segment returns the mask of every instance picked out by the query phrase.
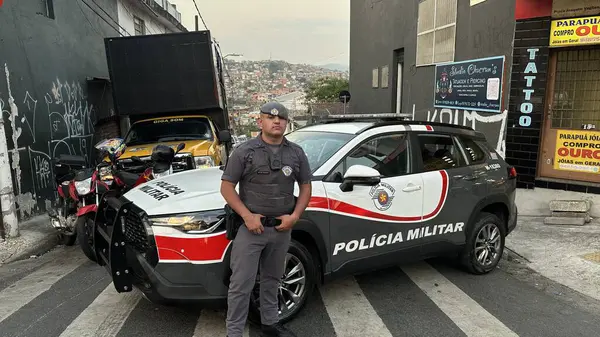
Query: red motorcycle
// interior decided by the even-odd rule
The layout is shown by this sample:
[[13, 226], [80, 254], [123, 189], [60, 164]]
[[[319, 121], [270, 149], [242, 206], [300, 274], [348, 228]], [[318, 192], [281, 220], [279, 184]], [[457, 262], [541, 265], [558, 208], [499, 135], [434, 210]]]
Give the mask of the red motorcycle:
[[117, 149], [110, 147], [107, 148], [105, 144], [113, 144], [119, 138], [101, 142], [95, 146], [109, 162], [103, 160], [97, 166], [91, 177], [92, 186], [92, 192], [95, 196], [95, 203], [80, 208], [77, 212], [77, 219], [76, 224], [78, 239], [82, 250], [86, 256], [92, 261], [97, 262], [97, 258], [93, 247], [94, 240], [93, 233], [93, 229], [100, 203], [106, 193], [110, 193], [113, 196], [121, 195], [134, 188], [148, 181], [173, 173], [172, 162], [176, 154], [186, 146], [183, 142], [179, 144], [176, 151], [170, 147], [165, 145], [158, 145], [154, 148], [149, 162], [145, 162], [137, 157], [133, 156], [132, 160], [144, 166], [147, 166], [141, 175], [127, 172], [119, 169], [116, 163], [119, 157], [122, 153], [123, 143], [119, 143]]
[[77, 229], [76, 222], [78, 215], [78, 210], [83, 207], [87, 207], [95, 202], [92, 193], [92, 184], [91, 182], [94, 169], [85, 167], [88, 165], [84, 157], [64, 154], [53, 159], [55, 178], [58, 195], [56, 207], [47, 210], [52, 226], [57, 229], [61, 244], [69, 246], [73, 245], [77, 238]]

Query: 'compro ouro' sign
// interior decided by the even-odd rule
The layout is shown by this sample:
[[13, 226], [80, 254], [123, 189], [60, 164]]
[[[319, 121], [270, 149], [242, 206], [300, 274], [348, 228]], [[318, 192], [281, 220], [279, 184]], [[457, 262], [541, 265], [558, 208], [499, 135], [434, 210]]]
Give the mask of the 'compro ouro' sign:
[[594, 17], [576, 18], [557, 20], [553, 20], [551, 26], [550, 47], [561, 47], [585, 45], [600, 44], [600, 16]]

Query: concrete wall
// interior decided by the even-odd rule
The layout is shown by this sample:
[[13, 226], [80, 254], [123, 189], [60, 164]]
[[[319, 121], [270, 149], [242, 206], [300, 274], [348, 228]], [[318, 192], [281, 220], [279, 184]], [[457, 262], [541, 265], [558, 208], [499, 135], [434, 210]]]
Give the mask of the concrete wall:
[[[2, 69], [0, 81], [0, 103], [9, 151], [17, 212], [21, 220], [44, 212], [55, 198], [55, 188], [52, 159], [61, 153], [83, 155], [89, 159], [95, 142], [94, 135], [95, 106], [88, 99], [86, 77], [108, 77], [103, 38], [120, 34], [80, 1], [54, 1], [54, 19], [44, 15], [43, 1], [5, 1], [0, 11], [0, 20], [2, 27], [0, 34], [0, 65]], [[117, 19], [117, 5], [115, 0], [95, 0], [111, 18]], [[107, 18], [105, 13], [95, 7], [95, 11]], [[116, 27], [116, 23], [106, 20]]]
[[[402, 112], [414, 114], [417, 120], [441, 121], [470, 126], [485, 133], [488, 140], [501, 154], [505, 154], [506, 112], [501, 114], [472, 111], [444, 109], [437, 109], [433, 107], [435, 77], [435, 66], [416, 67], [416, 40], [417, 32], [418, 0], [384, 0], [380, 1], [351, 1], [350, 51], [350, 85], [352, 112], [360, 113], [395, 112], [395, 95], [394, 50], [404, 50], [404, 77], [402, 101]], [[506, 58], [504, 83], [509, 84], [512, 59], [512, 43], [514, 35], [515, 21], [514, 16], [515, 2], [504, 0], [488, 0], [471, 8], [469, 0], [458, 0], [455, 61], [460, 61], [479, 58], [504, 55]], [[390, 72], [388, 88], [372, 88], [372, 68], [389, 65]], [[506, 84], [503, 96], [505, 110], [508, 106], [509, 86]]]

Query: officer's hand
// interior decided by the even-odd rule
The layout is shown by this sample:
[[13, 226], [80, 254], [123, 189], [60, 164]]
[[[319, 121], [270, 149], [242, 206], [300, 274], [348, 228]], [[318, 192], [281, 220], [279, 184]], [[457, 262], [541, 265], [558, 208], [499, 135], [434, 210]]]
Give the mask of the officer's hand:
[[263, 225], [262, 227], [261, 218], [265, 216], [258, 214], [253, 214], [249, 216], [244, 218], [243, 219], [246, 227], [247, 227], [249, 231], [255, 234], [260, 234], [265, 231]]
[[274, 228], [278, 231], [284, 231], [291, 230], [295, 224], [298, 220], [298, 218], [292, 215], [284, 215], [279, 217], [276, 219], [280, 219], [283, 222], [279, 225]]

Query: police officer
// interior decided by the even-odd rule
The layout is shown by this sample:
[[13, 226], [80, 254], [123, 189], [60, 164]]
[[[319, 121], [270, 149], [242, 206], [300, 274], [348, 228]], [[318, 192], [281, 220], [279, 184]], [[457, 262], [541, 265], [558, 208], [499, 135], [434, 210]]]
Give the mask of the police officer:
[[[281, 103], [273, 102], [261, 106], [259, 124], [261, 132], [258, 136], [245, 142], [233, 151], [222, 176], [221, 192], [228, 205], [243, 219], [244, 224], [240, 226], [233, 242], [230, 265], [232, 270], [228, 294], [227, 331], [229, 337], [241, 337], [245, 326], [249, 308], [250, 294], [254, 286], [260, 262], [260, 281], [261, 329], [266, 336], [296, 336], [278, 321], [278, 287], [284, 272], [285, 259], [291, 238], [291, 230], [307, 206], [311, 195], [311, 173], [306, 155], [300, 146], [287, 140], [284, 136], [288, 120], [288, 111]], [[294, 182], [298, 182], [300, 188], [298, 199], [294, 197]], [[240, 183], [239, 194], [235, 191], [236, 184]]]

